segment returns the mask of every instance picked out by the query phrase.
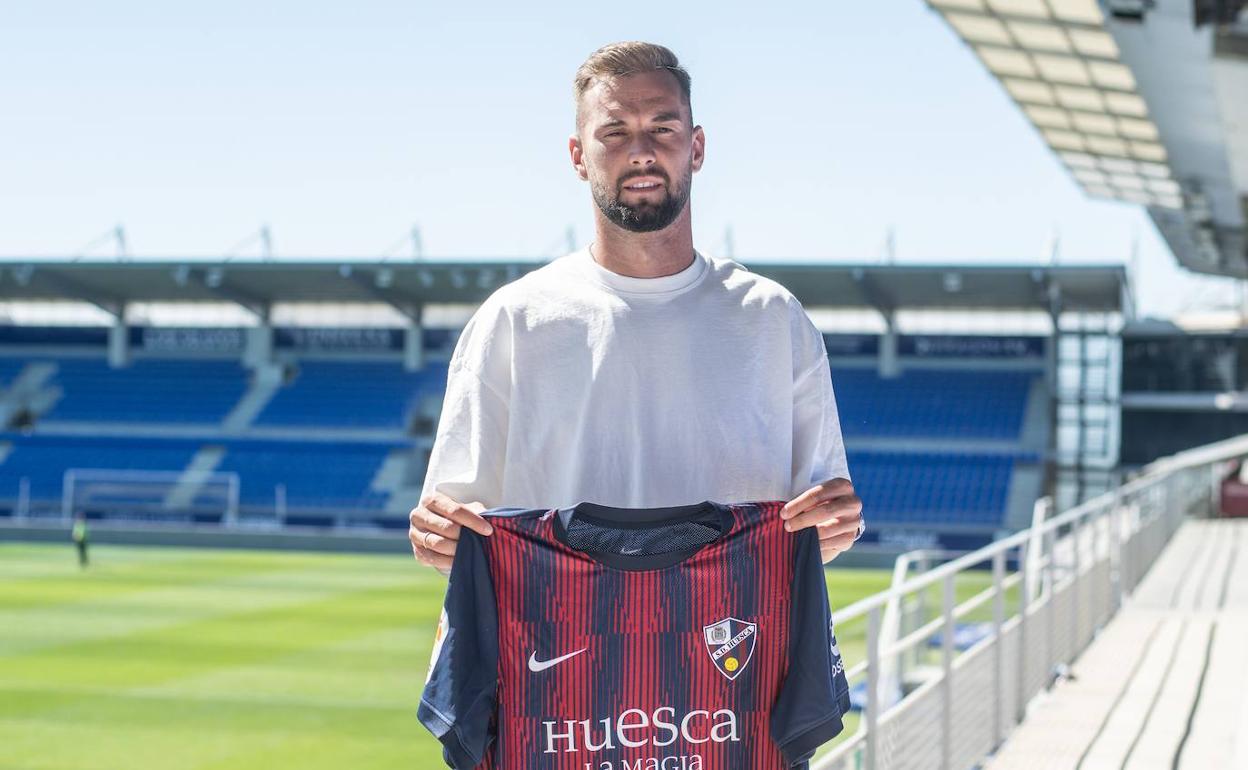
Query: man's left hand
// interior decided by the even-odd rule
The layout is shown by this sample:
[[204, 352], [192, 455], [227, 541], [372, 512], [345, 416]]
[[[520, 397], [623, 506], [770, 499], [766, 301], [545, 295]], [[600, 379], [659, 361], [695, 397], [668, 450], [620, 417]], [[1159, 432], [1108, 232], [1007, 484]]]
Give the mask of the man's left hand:
[[790, 501], [782, 508], [781, 517], [786, 520], [786, 531], [796, 531], [812, 526], [818, 527], [822, 563], [826, 564], [851, 547], [857, 538], [862, 517], [862, 501], [855, 495], [852, 483], [845, 478], [835, 478], [809, 489]]

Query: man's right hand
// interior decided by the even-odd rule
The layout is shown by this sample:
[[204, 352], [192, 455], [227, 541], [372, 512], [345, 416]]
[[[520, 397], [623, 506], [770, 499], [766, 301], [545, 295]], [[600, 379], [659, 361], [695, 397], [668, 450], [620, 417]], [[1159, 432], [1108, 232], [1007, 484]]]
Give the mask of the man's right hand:
[[419, 505], [410, 512], [409, 536], [415, 557], [419, 562], [432, 566], [445, 575], [449, 575], [458, 543], [461, 527], [466, 526], [485, 537], [493, 533], [493, 527], [479, 514], [487, 509], [481, 502], [461, 503], [441, 493], [434, 492], [422, 498]]

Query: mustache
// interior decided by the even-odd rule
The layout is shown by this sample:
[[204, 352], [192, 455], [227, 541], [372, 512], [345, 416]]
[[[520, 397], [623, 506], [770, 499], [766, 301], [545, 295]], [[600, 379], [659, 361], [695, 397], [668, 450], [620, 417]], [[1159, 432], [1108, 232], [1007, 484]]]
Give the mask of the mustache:
[[645, 177], [657, 177], [661, 178], [666, 186], [670, 187], [670, 177], [664, 172], [657, 169], [653, 171], [649, 171], [632, 173], [619, 179], [617, 183], [618, 188], [622, 189], [627, 183], [634, 179]]

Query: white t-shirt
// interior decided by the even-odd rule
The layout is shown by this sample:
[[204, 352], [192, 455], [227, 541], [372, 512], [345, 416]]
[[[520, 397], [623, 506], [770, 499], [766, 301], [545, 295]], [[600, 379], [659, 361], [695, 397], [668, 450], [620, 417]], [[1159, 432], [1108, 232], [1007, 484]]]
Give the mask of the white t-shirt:
[[697, 254], [690, 266], [676, 274], [655, 278], [626, 277], [606, 270], [581, 248], [498, 289], [476, 311], [460, 336], [450, 363], [447, 391], [422, 492], [439, 491], [460, 502], [480, 501], [487, 507], [557, 508], [588, 502], [620, 507], [677, 506], [709, 500], [731, 502], [790, 499], [822, 481], [849, 476], [824, 340], [797, 300], [778, 283], [752, 273], [734, 261]]

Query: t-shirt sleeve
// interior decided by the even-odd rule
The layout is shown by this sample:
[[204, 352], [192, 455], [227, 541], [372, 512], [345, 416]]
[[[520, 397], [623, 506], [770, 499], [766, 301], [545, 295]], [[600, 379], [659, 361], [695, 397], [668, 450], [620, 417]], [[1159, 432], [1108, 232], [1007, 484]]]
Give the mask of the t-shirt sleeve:
[[497, 292], [479, 307], [461, 333], [448, 366], [446, 390], [422, 489], [422, 498], [436, 490], [461, 503], [480, 502], [488, 509], [502, 504], [504, 465], [510, 418], [512, 340], [510, 322], [505, 305]]
[[481, 537], [465, 528], [456, 551], [428, 675], [418, 710], [418, 718], [442, 744], [444, 759], [449, 767], [459, 770], [471, 770], [481, 764], [493, 740], [496, 703], [498, 646], [497, 609]]
[[789, 643], [789, 666], [771, 714], [771, 734], [790, 767], [800, 765], [810, 759], [818, 747], [842, 732], [844, 715], [850, 710], [849, 688], [833, 628], [824, 571], [819, 555], [817, 532], [813, 527], [794, 533], [797, 543], [791, 599]]
[[[793, 423], [792, 496], [797, 496], [812, 487], [835, 478], [843, 478], [851, 481], [829, 362], [822, 335], [801, 309], [795, 335], [798, 341], [794, 357], [805, 362], [805, 367], [795, 375], [794, 384]], [[860, 539], [865, 529], [865, 519], [860, 522], [855, 540]]]

